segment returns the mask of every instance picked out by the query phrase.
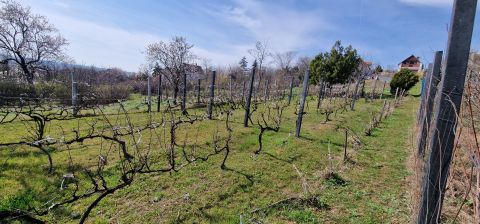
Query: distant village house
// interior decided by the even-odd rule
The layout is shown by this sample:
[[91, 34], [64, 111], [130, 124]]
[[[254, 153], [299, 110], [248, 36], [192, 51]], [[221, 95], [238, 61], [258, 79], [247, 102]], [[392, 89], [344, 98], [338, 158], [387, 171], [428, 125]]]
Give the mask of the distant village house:
[[401, 62], [399, 64], [399, 70], [403, 69], [407, 69], [412, 71], [415, 72], [421, 72], [423, 69], [423, 65], [420, 60], [420, 57], [417, 57], [413, 55], [410, 56]]

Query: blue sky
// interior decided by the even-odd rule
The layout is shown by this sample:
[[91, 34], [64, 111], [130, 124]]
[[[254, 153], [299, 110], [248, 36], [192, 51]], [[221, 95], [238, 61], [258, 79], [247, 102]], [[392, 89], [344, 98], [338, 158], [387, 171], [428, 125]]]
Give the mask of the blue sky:
[[[247, 0], [136, 0], [20, 0], [24, 4], [29, 5], [35, 13], [45, 15], [69, 41], [67, 52], [77, 63], [107, 67], [117, 67], [130, 71], [137, 71], [140, 65], [146, 62], [143, 52], [148, 44], [161, 40], [168, 40], [172, 37], [178, 35], [186, 37], [189, 42], [195, 45], [194, 51], [197, 56], [211, 59], [214, 66], [236, 64], [244, 55], [251, 61], [247, 50], [253, 47], [256, 41], [266, 41], [271, 52], [296, 51], [298, 56], [313, 56], [320, 52], [328, 50], [336, 40], [341, 40], [344, 45], [352, 44], [364, 58], [385, 66], [393, 66], [411, 54], [419, 55], [424, 63], [430, 62], [434, 51], [445, 49], [448, 28], [453, 0], [268, 0], [261, 1]], [[477, 21], [471, 49], [480, 49], [480, 32]]]

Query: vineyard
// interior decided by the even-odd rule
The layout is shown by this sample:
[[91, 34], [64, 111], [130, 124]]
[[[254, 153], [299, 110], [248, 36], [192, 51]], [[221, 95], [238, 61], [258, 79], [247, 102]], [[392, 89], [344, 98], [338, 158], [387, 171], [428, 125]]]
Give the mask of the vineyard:
[[[373, 222], [388, 219], [395, 223], [409, 218], [409, 196], [406, 191], [408, 171], [405, 164], [412, 135], [409, 129], [397, 129], [401, 125], [413, 125], [419, 99], [411, 96], [396, 99], [385, 90], [384, 99], [359, 100], [354, 111], [343, 109], [345, 98], [332, 96], [323, 99], [323, 106], [333, 111], [327, 120], [321, 109], [316, 109], [317, 99], [309, 96], [306, 101], [301, 136], [295, 137], [295, 125], [298, 97], [294, 97], [289, 107], [286, 100], [270, 100], [265, 103], [255, 103], [249, 128], [242, 127], [243, 113], [241, 106], [218, 97], [212, 120], [207, 119], [205, 108], [188, 109], [188, 116], [163, 104], [165, 111], [148, 113], [144, 97], [136, 95], [125, 101], [81, 111], [77, 117], [71, 117], [71, 107], [59, 107], [53, 104], [29, 105], [15, 111], [3, 110], [1, 133], [9, 133], [0, 144], [12, 146], [2, 152], [2, 158], [9, 158], [2, 162], [1, 190], [3, 194], [2, 207], [30, 209], [33, 204], [39, 214], [47, 210], [49, 219], [65, 222], [70, 222], [84, 217], [83, 211], [91, 209], [92, 222], [110, 222], [114, 220], [125, 222], [141, 221], [146, 222], [231, 222], [248, 221], [277, 222], [282, 221], [311, 222]], [[369, 130], [375, 120], [379, 120], [373, 129]]]
[[[163, 29], [159, 24], [152, 28], [148, 23], [126, 30], [111, 29], [89, 22], [73, 22], [66, 16], [52, 16], [57, 23], [69, 22], [85, 29], [79, 37], [78, 31], [66, 32], [73, 41], [79, 42], [74, 51], [78, 53], [79, 47], [97, 60], [122, 66], [135, 65], [138, 72], [125, 71], [121, 68], [79, 64], [67, 54], [69, 42], [45, 16], [34, 13], [31, 7], [15, 0], [0, 0], [0, 223], [333, 223], [480, 223], [480, 147], [478, 123], [480, 112], [480, 53], [471, 48], [477, 4], [477, 0], [454, 0], [445, 51], [435, 50], [431, 64], [424, 58], [425, 49], [416, 38], [415, 45], [425, 60], [412, 54], [395, 66], [373, 61], [372, 52], [387, 60], [405, 53], [409, 42], [403, 39], [393, 48], [375, 42], [375, 48], [362, 46], [362, 52], [337, 40], [329, 50], [313, 42], [322, 42], [323, 31], [313, 38], [295, 38], [310, 33], [318, 13], [290, 14], [290, 10], [269, 7], [249, 13], [261, 13], [257, 21], [249, 16], [248, 10], [264, 7], [267, 1], [250, 2], [239, 8], [228, 6], [216, 8], [214, 4], [196, 5], [189, 1], [178, 4], [165, 1], [166, 7], [186, 9], [185, 4], [199, 10], [188, 21], [188, 26], [199, 15], [219, 27], [208, 26], [208, 37], [195, 35], [195, 42], [210, 46], [210, 50], [195, 46], [182, 35], [166, 39], [146, 32], [135, 33], [137, 28]], [[446, 4], [435, 1], [423, 2], [401, 0], [374, 5], [392, 10], [401, 6], [400, 14], [391, 13], [397, 21], [419, 8], [429, 7], [439, 16]], [[240, 23], [242, 28], [277, 33], [271, 46], [269, 40], [251, 42], [251, 38], [230, 29], [214, 32], [225, 23]], [[95, 3], [54, 1], [51, 6], [88, 14]], [[288, 22], [265, 18], [271, 10], [288, 14]], [[354, 32], [365, 22], [376, 13], [360, 13], [361, 20], [349, 31]], [[231, 38], [250, 43], [230, 46], [216, 42]], [[269, 29], [263, 23], [283, 24], [295, 30]], [[96, 35], [116, 38], [102, 39], [102, 44], [87, 42]], [[126, 26], [149, 17], [145, 15], [130, 18]], [[137, 49], [142, 44], [141, 60], [128, 48]], [[392, 29], [389, 38], [406, 38]], [[119, 3], [104, 15], [114, 12], [115, 7], [133, 10]], [[139, 2], [138, 6], [146, 13], [150, 8]], [[230, 49], [220, 54], [217, 48], [226, 47]], [[438, 35], [422, 29], [422, 35]], [[364, 10], [363, 4], [372, 3], [360, 1], [359, 9]], [[98, 33], [86, 35], [92, 27]], [[232, 55], [240, 60], [232, 64]], [[312, 24], [302, 21], [313, 18]], [[221, 37], [214, 33], [229, 33]], [[83, 7], [69, 7], [76, 3]]]

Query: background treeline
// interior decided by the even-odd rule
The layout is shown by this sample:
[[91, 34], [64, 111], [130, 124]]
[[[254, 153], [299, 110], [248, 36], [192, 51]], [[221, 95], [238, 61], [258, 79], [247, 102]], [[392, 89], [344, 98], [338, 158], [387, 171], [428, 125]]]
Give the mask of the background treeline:
[[0, 78], [0, 95], [3, 103], [10, 101], [18, 101], [19, 97], [31, 98], [51, 99], [63, 104], [67, 104], [71, 103], [71, 99], [72, 73], [77, 84], [77, 90], [79, 97], [79, 103], [86, 104], [101, 103], [101, 104], [114, 102], [119, 99], [126, 99], [131, 92], [138, 92], [144, 89], [143, 84], [139, 83], [140, 77], [116, 68], [110, 69], [103, 69], [95, 67], [66, 65], [62, 66], [49, 66], [48, 69], [38, 72], [33, 85], [30, 85], [24, 80], [20, 70], [16, 69], [15, 66], [10, 65], [3, 67]]

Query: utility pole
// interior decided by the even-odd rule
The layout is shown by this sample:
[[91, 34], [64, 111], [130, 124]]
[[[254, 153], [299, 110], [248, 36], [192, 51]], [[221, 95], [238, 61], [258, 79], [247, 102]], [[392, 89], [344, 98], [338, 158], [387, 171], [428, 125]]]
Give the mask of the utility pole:
[[448, 175], [454, 149], [454, 145], [457, 123], [456, 112], [460, 111], [466, 73], [477, 5], [477, 0], [455, 0], [453, 7], [446, 52], [444, 64], [442, 70], [442, 76], [438, 92], [435, 97], [433, 110], [434, 116], [431, 127], [429, 143], [430, 155], [424, 178], [420, 208], [417, 221], [418, 224], [422, 224], [439, 223]]

